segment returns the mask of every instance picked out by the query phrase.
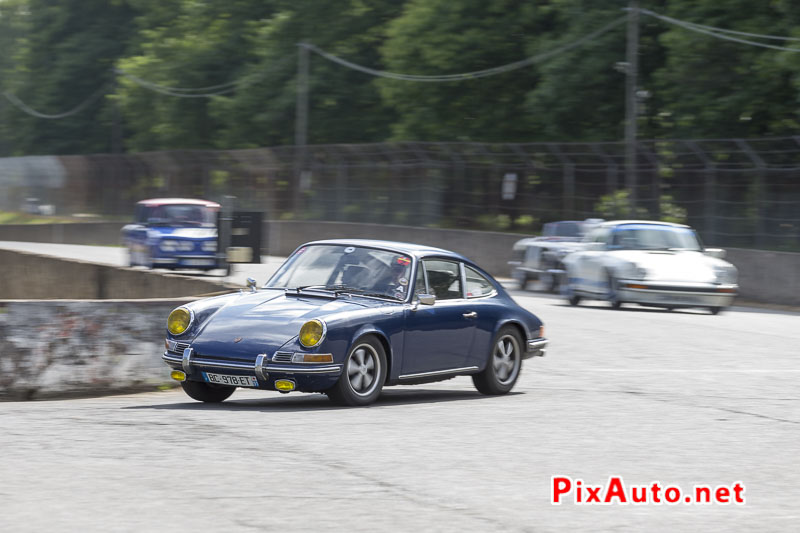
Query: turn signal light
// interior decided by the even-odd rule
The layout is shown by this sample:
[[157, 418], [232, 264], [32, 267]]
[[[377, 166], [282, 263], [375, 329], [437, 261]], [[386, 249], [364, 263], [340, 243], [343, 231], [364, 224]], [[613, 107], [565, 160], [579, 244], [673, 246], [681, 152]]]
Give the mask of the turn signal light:
[[182, 382], [186, 380], [186, 374], [182, 371], [177, 370], [173, 370], [170, 375], [171, 378], [177, 381]]
[[284, 392], [288, 392], [295, 389], [295, 383], [290, 380], [275, 380], [275, 386], [276, 390]]
[[333, 363], [333, 354], [313, 354], [295, 353], [292, 358], [292, 363]]

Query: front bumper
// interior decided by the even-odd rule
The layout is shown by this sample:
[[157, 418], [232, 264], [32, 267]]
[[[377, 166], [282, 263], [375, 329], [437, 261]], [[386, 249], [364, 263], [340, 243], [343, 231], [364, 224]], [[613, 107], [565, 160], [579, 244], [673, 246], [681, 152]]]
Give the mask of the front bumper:
[[156, 266], [174, 266], [186, 268], [217, 268], [219, 263], [215, 255], [184, 255], [176, 254], [171, 256], [155, 257], [151, 258], [152, 263]]
[[685, 284], [652, 282], [632, 280], [621, 280], [618, 287], [618, 297], [620, 301], [636, 303], [682, 307], [727, 307], [731, 305], [738, 292], [738, 286], [734, 284], [725, 285], [707, 284]]
[[527, 349], [522, 358], [527, 359], [536, 356], [544, 356], [546, 353], [546, 347], [549, 342], [546, 338], [537, 338], [535, 339], [529, 339], [527, 342]]
[[230, 361], [195, 355], [191, 348], [187, 348], [181, 356], [167, 352], [162, 355], [162, 360], [172, 368], [184, 371], [188, 378], [197, 381], [204, 381], [203, 372], [220, 373], [228, 373], [236, 375], [247, 375], [257, 379], [260, 388], [273, 390], [275, 380], [290, 379], [297, 383], [297, 390], [304, 391], [319, 391], [327, 389], [335, 384], [342, 372], [342, 364], [282, 364], [270, 363], [267, 356], [263, 354], [259, 355], [253, 363]]

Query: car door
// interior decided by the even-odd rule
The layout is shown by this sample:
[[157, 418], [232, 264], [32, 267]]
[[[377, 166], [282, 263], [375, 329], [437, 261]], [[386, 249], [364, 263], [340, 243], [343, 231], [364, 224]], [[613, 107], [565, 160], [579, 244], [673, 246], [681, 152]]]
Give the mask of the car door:
[[581, 279], [582, 290], [594, 293], [602, 293], [606, 291], [606, 279], [604, 265], [604, 257], [606, 252], [609, 229], [602, 227], [594, 230], [589, 236], [590, 240], [586, 250], [582, 252], [580, 266], [579, 270]]
[[422, 294], [421, 288], [437, 297], [434, 305], [414, 305], [405, 311], [405, 335], [401, 376], [415, 375], [463, 368], [469, 356], [475, 329], [475, 318], [477, 314], [472, 310], [470, 301], [465, 297], [463, 277], [460, 263], [454, 260], [433, 258], [419, 262], [415, 282], [414, 295]]

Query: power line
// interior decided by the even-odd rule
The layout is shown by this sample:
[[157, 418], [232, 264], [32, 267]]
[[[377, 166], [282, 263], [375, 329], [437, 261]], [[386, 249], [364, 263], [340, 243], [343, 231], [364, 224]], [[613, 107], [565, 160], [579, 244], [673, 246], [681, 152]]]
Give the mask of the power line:
[[82, 111], [97, 99], [104, 93], [107, 84], [103, 84], [91, 95], [77, 106], [69, 111], [58, 114], [46, 114], [35, 110], [26, 104], [13, 94], [9, 92], [2, 92], [3, 96], [11, 102], [15, 106], [22, 111], [34, 117], [45, 119], [57, 119], [66, 118]]
[[426, 82], [447, 82], [468, 80], [496, 75], [526, 67], [583, 45], [604, 34], [625, 22], [628, 17], [622, 17], [575, 41], [540, 54], [526, 58], [522, 60], [500, 66], [482, 70], [464, 73], [444, 75], [416, 75], [396, 73], [378, 70], [354, 63], [329, 53], [311, 44], [300, 42], [299, 46], [304, 47], [331, 61], [351, 69], [374, 76], [405, 81]]
[[758, 42], [732, 36], [733, 34], [765, 39], [780, 39], [788, 41], [800, 41], [798, 38], [773, 36], [772, 35], [752, 34], [708, 26], [672, 18], [646, 9], [640, 9], [641, 13], [648, 15], [663, 21], [683, 28], [692, 31], [708, 35], [716, 38], [753, 46], [791, 52], [800, 52], [800, 48], [793, 48]]

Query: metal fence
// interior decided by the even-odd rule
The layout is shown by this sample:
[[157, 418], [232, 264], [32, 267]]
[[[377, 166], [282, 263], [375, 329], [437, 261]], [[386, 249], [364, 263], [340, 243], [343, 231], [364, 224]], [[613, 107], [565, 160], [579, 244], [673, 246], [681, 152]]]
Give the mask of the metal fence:
[[[0, 185], [4, 209], [12, 209], [29, 196], [56, 205], [59, 213], [87, 212], [127, 216], [138, 199], [160, 196], [184, 196], [217, 199], [233, 194], [239, 208], [265, 210], [270, 217], [481, 229], [534, 233], [547, 220], [621, 217], [626, 212], [624, 200], [614, 211], [614, 201], [600, 201], [624, 187], [624, 145], [620, 143], [441, 143], [407, 142], [352, 145], [317, 145], [301, 150], [291, 147], [219, 151], [177, 151], [111, 155], [63, 156], [55, 158], [61, 169], [54, 171], [53, 158], [0, 158]], [[685, 140], [639, 141], [634, 197], [637, 218], [682, 218], [699, 230], [707, 244], [797, 250], [800, 244], [800, 137], [763, 139]]]

